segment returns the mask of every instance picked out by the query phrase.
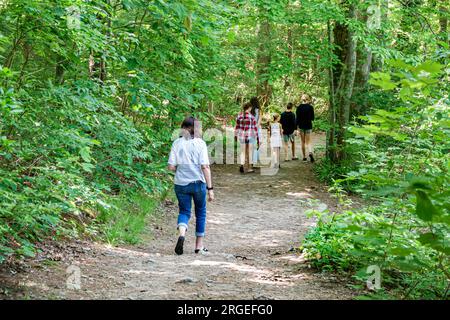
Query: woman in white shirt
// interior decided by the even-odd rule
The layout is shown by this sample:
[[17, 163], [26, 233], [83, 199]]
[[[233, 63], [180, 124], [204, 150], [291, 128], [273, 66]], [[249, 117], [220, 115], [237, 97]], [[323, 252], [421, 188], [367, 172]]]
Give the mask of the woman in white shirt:
[[203, 245], [203, 240], [205, 236], [206, 216], [206, 195], [208, 192], [208, 198], [211, 202], [214, 198], [208, 154], [206, 143], [200, 138], [198, 132], [200, 127], [199, 122], [192, 117], [187, 117], [182, 124], [182, 136], [173, 142], [168, 163], [168, 169], [175, 172], [175, 192], [178, 200], [179, 206], [178, 226], [179, 236], [175, 249], [176, 254], [180, 255], [183, 254], [183, 247], [186, 233], [191, 215], [192, 203], [192, 199], [194, 201], [196, 221], [196, 240], [195, 253], [204, 253], [208, 251]]

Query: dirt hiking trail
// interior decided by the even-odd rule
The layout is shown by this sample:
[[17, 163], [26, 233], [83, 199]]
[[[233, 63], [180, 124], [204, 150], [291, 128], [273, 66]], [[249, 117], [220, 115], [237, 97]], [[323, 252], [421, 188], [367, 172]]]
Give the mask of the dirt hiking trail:
[[[236, 165], [213, 165], [213, 178], [216, 200], [208, 205], [206, 245], [210, 252], [209, 256], [194, 254], [194, 242], [195, 218], [191, 220], [182, 257], [175, 255], [177, 206], [169, 202], [163, 207], [163, 217], [149, 224], [145, 244], [137, 246], [112, 247], [104, 244], [81, 241], [58, 244], [46, 244], [42, 253], [36, 258], [5, 270], [0, 270], [0, 299], [227, 299], [351, 299], [356, 293], [346, 286], [347, 281], [330, 274], [321, 274], [311, 269], [296, 250], [308, 229], [314, 225], [314, 219], [307, 218], [304, 212], [314, 206], [334, 208], [337, 202], [328, 194], [327, 189], [315, 179], [310, 162], [303, 162], [301, 158], [297, 161], [281, 162], [282, 168], [276, 176], [265, 176], [258, 173], [241, 175]], [[79, 291], [67, 288], [67, 269], [71, 264], [79, 267], [81, 279]], [[316, 146], [323, 145], [325, 137], [315, 133], [312, 138]], [[299, 144], [296, 152], [301, 153]]]

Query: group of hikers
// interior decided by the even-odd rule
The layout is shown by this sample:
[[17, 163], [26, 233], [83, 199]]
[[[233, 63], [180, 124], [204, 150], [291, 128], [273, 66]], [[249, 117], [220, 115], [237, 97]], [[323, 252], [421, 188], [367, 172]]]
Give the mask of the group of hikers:
[[[196, 226], [195, 233], [196, 237], [194, 253], [199, 254], [209, 254], [203, 242], [205, 235], [207, 207], [206, 209], [207, 199], [212, 202], [215, 196], [213, 187], [207, 146], [198, 131], [201, 126], [195, 118], [187, 117], [182, 124], [180, 137], [173, 142], [168, 161], [168, 169], [175, 172], [174, 184], [175, 193], [178, 201], [179, 211], [177, 224], [178, 238], [175, 248], [175, 253], [181, 255], [184, 251], [184, 243], [191, 215], [193, 201], [196, 220]], [[311, 141], [312, 121], [314, 121], [314, 109], [309, 95], [304, 94], [294, 114], [293, 109], [293, 103], [288, 104], [285, 111], [280, 115], [274, 114], [269, 124], [270, 141], [272, 152], [271, 168], [280, 168], [280, 151], [283, 144], [285, 148], [285, 161], [289, 161], [288, 153], [289, 145], [291, 145], [292, 155], [292, 160], [298, 160], [295, 151], [295, 137], [297, 132], [301, 137], [303, 160], [307, 161], [307, 150], [311, 162], [314, 162]], [[258, 98], [254, 97], [248, 103], [244, 104], [242, 112], [238, 115], [236, 120], [235, 137], [241, 145], [240, 162], [240, 173], [246, 173], [254, 172], [253, 167], [258, 164], [259, 154], [259, 148], [261, 140], [261, 111]]]
[[[311, 104], [312, 100], [309, 95], [304, 94], [301, 99], [301, 103], [297, 107], [295, 113], [293, 111], [294, 103], [288, 103], [285, 111], [280, 115], [276, 113], [272, 115], [272, 120], [269, 122], [268, 129], [272, 154], [271, 168], [280, 168], [281, 147], [284, 146], [285, 156], [285, 161], [289, 161], [289, 146], [291, 146], [292, 160], [298, 160], [295, 149], [295, 136], [300, 134], [302, 149], [303, 161], [307, 161], [307, 154], [312, 162], [314, 162], [313, 149], [311, 141], [312, 123], [314, 120], [314, 109]], [[258, 100], [255, 96], [248, 103], [244, 104], [242, 112], [236, 117], [235, 138], [240, 142], [240, 173], [246, 173], [255, 172], [254, 167], [259, 163], [259, 148], [261, 141], [261, 126], [262, 119]]]

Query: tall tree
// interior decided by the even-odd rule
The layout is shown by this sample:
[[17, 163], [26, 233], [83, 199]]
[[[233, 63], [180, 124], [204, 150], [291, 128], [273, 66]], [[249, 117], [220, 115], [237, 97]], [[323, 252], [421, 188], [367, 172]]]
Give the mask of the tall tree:
[[257, 94], [260, 99], [263, 108], [269, 106], [272, 95], [272, 87], [269, 82], [270, 73], [271, 55], [271, 24], [268, 10], [261, 5], [259, 8], [259, 24], [257, 34], [258, 48], [256, 65], [257, 85]]
[[[347, 126], [350, 118], [350, 105], [354, 86], [356, 71], [357, 45], [357, 41], [354, 35], [354, 31], [350, 28], [348, 24], [343, 25], [339, 25], [341, 35], [345, 35], [346, 39], [346, 43], [345, 48], [342, 52], [341, 57], [345, 56], [344, 62], [339, 70], [340, 71], [338, 84], [335, 95], [335, 99], [338, 125], [337, 137], [336, 142], [337, 160], [339, 161], [345, 158], [344, 140]], [[350, 3], [347, 10], [347, 19], [351, 20], [356, 18], [356, 4]]]
[[[367, 104], [368, 82], [372, 63], [373, 57], [372, 51], [369, 46], [362, 42], [360, 42], [357, 47], [357, 51], [356, 70], [353, 94], [352, 95], [352, 101], [350, 113], [351, 116], [356, 116], [364, 113], [367, 109]], [[367, 12], [363, 13], [365, 14], [361, 14], [359, 18], [364, 25], [367, 25], [368, 19], [369, 18]]]
[[328, 45], [329, 49], [328, 53], [329, 65], [328, 70], [329, 92], [329, 103], [328, 114], [329, 128], [327, 131], [326, 150], [327, 158], [331, 160], [331, 161], [335, 161], [337, 157], [336, 155], [335, 130], [336, 126], [335, 91], [335, 80], [333, 64], [333, 54], [332, 50], [333, 46], [333, 38], [332, 34], [333, 32], [331, 22], [328, 18], [327, 25]]

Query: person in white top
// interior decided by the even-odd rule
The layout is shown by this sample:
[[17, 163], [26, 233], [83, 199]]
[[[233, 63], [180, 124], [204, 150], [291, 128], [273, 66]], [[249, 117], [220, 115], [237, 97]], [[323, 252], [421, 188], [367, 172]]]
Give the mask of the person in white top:
[[261, 134], [262, 136], [261, 129], [261, 110], [259, 101], [258, 97], [252, 97], [250, 101], [250, 102], [252, 106], [251, 114], [256, 118], [257, 128], [257, 133], [259, 137], [259, 139], [253, 141], [254, 146], [253, 147], [252, 166], [256, 166], [258, 163], [260, 159], [259, 150], [259, 146], [260, 148], [258, 141], [261, 141]]
[[183, 254], [183, 247], [186, 233], [191, 215], [192, 201], [194, 200], [196, 221], [196, 240], [195, 253], [206, 253], [207, 249], [203, 245], [203, 240], [205, 236], [206, 218], [206, 193], [210, 202], [215, 199], [212, 184], [208, 153], [206, 143], [199, 136], [197, 128], [199, 128], [199, 122], [192, 117], [187, 117], [182, 124], [182, 132], [181, 137], [174, 141], [170, 153], [168, 163], [168, 169], [175, 172], [175, 192], [178, 200], [179, 208], [178, 225], [179, 237], [174, 251], [179, 255]]
[[276, 113], [273, 117], [273, 121], [270, 125], [269, 129], [270, 135], [270, 140], [272, 152], [272, 160], [271, 167], [274, 168], [280, 168], [280, 151], [282, 144], [282, 137], [281, 139], [282, 131], [281, 126], [279, 122], [280, 118], [281, 117], [277, 114]]

